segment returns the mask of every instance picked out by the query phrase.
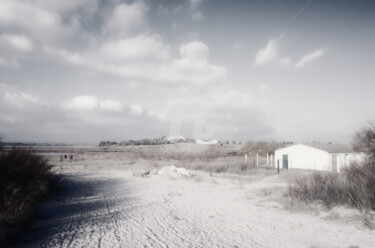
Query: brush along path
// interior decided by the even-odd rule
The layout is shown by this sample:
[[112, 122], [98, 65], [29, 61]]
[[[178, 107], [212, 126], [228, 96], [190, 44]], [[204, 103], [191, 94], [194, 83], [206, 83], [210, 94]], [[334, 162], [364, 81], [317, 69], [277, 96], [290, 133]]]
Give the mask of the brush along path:
[[259, 189], [274, 184], [278, 179], [274, 177], [253, 183], [221, 177], [210, 177], [205, 173], [200, 173], [198, 177], [173, 179], [157, 175], [146, 178], [134, 177], [130, 171], [116, 171], [112, 172], [86, 172], [66, 174], [65, 186], [67, 190], [60, 200], [44, 205], [41, 211], [47, 215], [39, 223], [36, 231], [28, 236], [18, 247], [352, 247], [373, 247], [375, 240], [374, 232], [348, 224], [339, 224], [303, 214], [293, 214], [279, 208], [261, 204], [265, 196], [261, 196]]

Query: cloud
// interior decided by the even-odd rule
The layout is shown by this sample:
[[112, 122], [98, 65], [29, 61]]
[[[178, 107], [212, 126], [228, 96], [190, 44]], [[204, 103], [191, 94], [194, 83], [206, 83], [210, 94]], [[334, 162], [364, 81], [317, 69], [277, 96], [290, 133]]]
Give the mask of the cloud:
[[[209, 48], [204, 42], [194, 41], [180, 45], [180, 58], [174, 59], [169, 56], [168, 45], [163, 44], [160, 40], [156, 40], [144, 42], [151, 44], [149, 48], [144, 48], [149, 52], [140, 51], [137, 53], [126, 51], [122, 54], [120, 50], [118, 55], [104, 49], [98, 53], [79, 54], [64, 50], [56, 50], [52, 48], [46, 48], [47, 52], [75, 66], [80, 66], [87, 67], [99, 72], [130, 79], [138, 79], [149, 82], [166, 83], [206, 83], [221, 79], [225, 76], [227, 70], [223, 67], [214, 65], [208, 61]], [[157, 51], [155, 47], [164, 48]], [[155, 58], [151, 59], [144, 58], [141, 60], [142, 57]], [[137, 57], [140, 61], [134, 61]], [[117, 46], [115, 43], [111, 45]]]
[[118, 41], [113, 41], [107, 42], [102, 45], [100, 49], [100, 53], [105, 59], [117, 62], [121, 62], [130, 60], [151, 59], [161, 60], [169, 57], [169, 47], [162, 42], [160, 36], [156, 35], [147, 36], [145, 35], [141, 35], [133, 37], [126, 39], [122, 39]]
[[143, 112], [143, 108], [139, 105], [131, 105], [130, 108], [132, 113], [135, 114], [142, 114]]
[[181, 135], [198, 139], [218, 139], [224, 141], [228, 139], [235, 140], [266, 138], [273, 132], [273, 127], [265, 120], [265, 116], [255, 104], [251, 95], [240, 91], [224, 87], [220, 87], [209, 91], [199, 90], [191, 90], [177, 92], [174, 98], [169, 100], [165, 106], [154, 114], [160, 118], [171, 123], [171, 131], [173, 135]]
[[58, 42], [65, 37], [72, 35], [72, 30], [68, 27], [62, 24], [61, 16], [57, 13], [48, 11], [40, 8], [27, 2], [4, 0], [0, 2], [0, 29], [6, 33], [22, 33], [34, 38], [40, 42]]
[[295, 66], [297, 68], [301, 68], [309, 64], [318, 59], [324, 55], [324, 53], [322, 49], [320, 49], [306, 55], [299, 60]]
[[291, 59], [288, 57], [286, 57], [279, 60], [279, 62], [280, 64], [285, 65], [290, 65], [291, 63]]
[[75, 97], [69, 102], [65, 104], [65, 106], [67, 109], [80, 110], [92, 110], [98, 107], [99, 103], [99, 100], [94, 96], [87, 96], [83, 95], [85, 96], [79, 96]]
[[74, 0], [55, 1], [47, 0], [27, 0], [37, 6], [50, 11], [62, 12], [63, 11], [70, 11], [75, 10], [79, 8], [83, 8], [84, 7], [85, 9], [89, 8], [93, 8], [97, 6], [97, 4], [98, 0], [78, 0], [80, 1]]
[[188, 43], [180, 45], [180, 52], [181, 58], [175, 60], [171, 63], [161, 67], [160, 76], [160, 80], [170, 82], [204, 83], [206, 83], [218, 80], [224, 77], [226, 73], [226, 69], [223, 67], [213, 65], [209, 63], [207, 57], [208, 57], [209, 49], [207, 45], [201, 42], [197, 41], [193, 41]]
[[105, 26], [105, 32], [117, 36], [121, 37], [130, 33], [134, 31], [143, 26], [144, 22], [145, 15], [148, 9], [146, 5], [142, 2], [135, 2], [132, 4], [125, 4], [125, 3], [118, 5], [114, 8], [112, 16], [109, 19]]
[[21, 92], [6, 92], [5, 95], [5, 101], [10, 104], [19, 108], [24, 108], [30, 105], [30, 104], [33, 105], [41, 103], [40, 99], [37, 97], [27, 93]]
[[278, 59], [278, 45], [276, 40], [270, 40], [265, 48], [262, 49], [257, 52], [255, 64], [258, 65], [260, 65], [268, 63], [274, 61]]
[[33, 50], [33, 45], [32, 43], [27, 37], [19, 35], [9, 34], [4, 34], [0, 36], [0, 41], [1, 47], [7, 46], [10, 48], [12, 48], [21, 51], [29, 51]]
[[195, 41], [188, 43], [180, 46], [180, 54], [183, 59], [186, 59], [191, 61], [202, 62], [206, 61], [208, 53], [209, 53], [209, 49], [207, 45], [201, 42]]
[[196, 8], [201, 4], [203, 0], [190, 0], [191, 8], [195, 9]]
[[282, 37], [281, 35], [281, 37], [275, 40], [274, 39], [270, 40], [265, 48], [259, 50], [256, 55], [255, 65], [262, 65], [270, 63], [276, 63], [285, 66], [287, 66], [291, 64], [291, 59], [288, 57], [281, 57], [279, 54], [279, 42]]
[[103, 111], [114, 112], [122, 112], [123, 110], [123, 105], [120, 101], [108, 100], [100, 100], [99, 103], [100, 109], [105, 110]]
[[192, 16], [192, 20], [195, 21], [200, 21], [204, 19], [205, 19], [205, 17], [202, 13], [198, 11], [199, 12], [195, 12]]

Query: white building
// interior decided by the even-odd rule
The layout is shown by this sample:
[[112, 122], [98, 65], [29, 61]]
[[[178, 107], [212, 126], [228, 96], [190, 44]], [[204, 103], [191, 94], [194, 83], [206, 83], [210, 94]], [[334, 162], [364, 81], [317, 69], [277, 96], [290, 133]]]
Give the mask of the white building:
[[209, 140], [211, 141], [205, 140], [201, 140], [199, 139], [195, 141], [197, 145], [198, 144], [210, 145], [214, 145], [220, 143], [216, 140]]
[[297, 144], [282, 148], [275, 151], [275, 167], [279, 167], [281, 169], [304, 169], [328, 171], [340, 172], [340, 170], [349, 165], [351, 161], [360, 161], [363, 155], [355, 152], [349, 145], [330, 144], [308, 143], [304, 143], [302, 144]]

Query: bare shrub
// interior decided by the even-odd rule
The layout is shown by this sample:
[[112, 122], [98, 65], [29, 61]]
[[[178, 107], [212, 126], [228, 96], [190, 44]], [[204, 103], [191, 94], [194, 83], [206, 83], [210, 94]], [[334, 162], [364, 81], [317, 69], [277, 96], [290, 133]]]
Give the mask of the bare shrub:
[[51, 171], [51, 167], [45, 159], [29, 150], [19, 149], [13, 149], [9, 151], [3, 152], [0, 156], [0, 244], [6, 243], [13, 235], [22, 230], [29, 229], [32, 225], [37, 208], [39, 202], [57, 186], [56, 178]]
[[353, 148], [358, 152], [363, 152], [367, 154], [368, 158], [369, 159], [375, 161], [375, 122], [369, 122], [368, 126], [363, 127], [363, 128], [354, 135]]
[[345, 203], [346, 198], [345, 185], [345, 179], [338, 174], [325, 173], [321, 172], [315, 172], [309, 176], [297, 178], [288, 188], [288, 196], [304, 202], [309, 203], [316, 201], [321, 201], [325, 205], [330, 208], [336, 205]]
[[316, 172], [308, 176], [303, 176], [295, 179], [288, 187], [287, 196], [306, 203], [311, 203], [317, 201], [321, 201], [326, 207], [330, 208], [336, 205], [347, 205], [355, 207], [361, 210], [375, 210], [375, 164], [369, 161], [368, 161], [361, 165], [353, 164], [340, 174], [332, 173]]
[[348, 168], [345, 173], [346, 177], [348, 199], [352, 205], [362, 210], [365, 209], [371, 209], [375, 210], [375, 163], [371, 160], [367, 160], [362, 165], [358, 164], [354, 164]]

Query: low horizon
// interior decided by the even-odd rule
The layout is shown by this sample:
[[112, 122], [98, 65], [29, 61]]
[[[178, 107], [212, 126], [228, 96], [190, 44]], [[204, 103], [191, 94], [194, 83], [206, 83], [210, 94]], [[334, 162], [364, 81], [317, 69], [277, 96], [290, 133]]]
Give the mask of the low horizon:
[[81, 1], [3, 0], [0, 4], [0, 134], [7, 140], [17, 142], [84, 144], [97, 144], [103, 140], [124, 140], [166, 136], [182, 136], [205, 140], [213, 139], [244, 142], [248, 140], [283, 141], [314, 141], [350, 144], [356, 131], [375, 118], [374, 100], [375, 84], [374, 85], [375, 2], [363, 0], [355, 1], [319, 1], [315, 0], [251, 1], [240, 0], [228, 1], [193, 0], [116, 0], [110, 1], [88, 0]]

